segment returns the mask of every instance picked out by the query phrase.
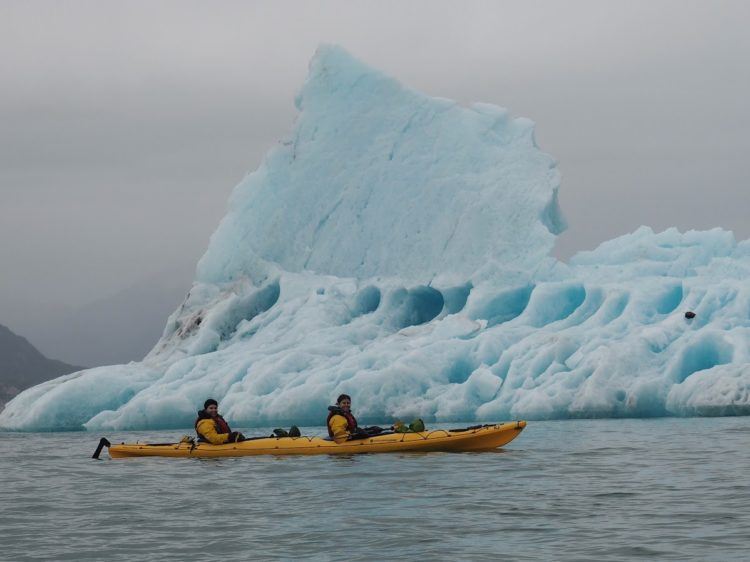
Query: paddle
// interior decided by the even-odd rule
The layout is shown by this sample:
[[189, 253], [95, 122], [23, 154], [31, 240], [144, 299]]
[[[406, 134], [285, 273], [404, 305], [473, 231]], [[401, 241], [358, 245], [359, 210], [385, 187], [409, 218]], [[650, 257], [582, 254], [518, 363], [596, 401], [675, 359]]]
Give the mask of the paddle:
[[111, 444], [106, 438], [102, 437], [93, 455], [92, 456], [93, 459], [99, 459], [100, 454], [102, 450], [105, 446], [108, 448], [112, 445]]

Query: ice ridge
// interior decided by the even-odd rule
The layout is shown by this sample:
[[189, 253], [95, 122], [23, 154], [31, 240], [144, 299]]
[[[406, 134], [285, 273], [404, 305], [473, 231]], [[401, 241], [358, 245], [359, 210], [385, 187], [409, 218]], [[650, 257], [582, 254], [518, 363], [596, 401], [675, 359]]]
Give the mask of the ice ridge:
[[452, 101], [427, 97], [362, 64], [339, 47], [321, 46], [310, 64], [310, 73], [296, 101], [300, 112], [292, 135], [271, 151], [258, 170], [246, 178], [234, 191], [227, 211], [198, 267], [198, 281], [217, 283], [231, 281], [245, 275], [256, 281], [266, 277], [269, 262], [291, 272], [310, 271], [342, 277], [395, 277], [415, 284], [448, 279], [461, 281], [488, 277], [504, 269], [530, 270], [546, 257], [565, 223], [557, 203], [560, 176], [553, 159], [536, 148], [531, 120], [510, 117], [505, 109], [484, 103], [465, 108]]

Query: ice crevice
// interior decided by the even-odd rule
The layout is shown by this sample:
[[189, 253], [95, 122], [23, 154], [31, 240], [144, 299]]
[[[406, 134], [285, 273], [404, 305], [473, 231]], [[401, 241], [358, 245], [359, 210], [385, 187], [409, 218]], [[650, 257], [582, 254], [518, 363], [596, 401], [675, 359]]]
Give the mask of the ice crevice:
[[196, 410], [208, 396], [220, 401], [223, 414], [238, 428], [279, 423], [323, 424], [327, 407], [339, 392], [351, 394], [360, 421], [379, 423], [416, 416], [440, 421], [750, 414], [750, 241], [737, 242], [731, 232], [638, 229], [561, 263], [550, 256], [557, 235], [566, 227], [558, 202], [560, 176], [554, 159], [536, 148], [533, 123], [489, 103], [464, 107], [450, 100], [428, 97], [361, 63], [339, 47], [322, 46], [311, 61], [309, 74], [296, 101], [299, 112], [294, 128], [234, 190], [228, 208], [197, 267], [195, 282], [182, 305], [168, 318], [162, 337], [143, 361], [87, 370], [44, 383], [20, 393], [0, 414], [0, 428], [12, 430], [84, 429], [101, 431], [192, 427]]

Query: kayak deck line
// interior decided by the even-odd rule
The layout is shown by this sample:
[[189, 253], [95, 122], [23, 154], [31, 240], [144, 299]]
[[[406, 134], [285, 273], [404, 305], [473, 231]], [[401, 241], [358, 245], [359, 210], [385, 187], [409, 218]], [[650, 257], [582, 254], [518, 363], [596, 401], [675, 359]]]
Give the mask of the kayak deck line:
[[521, 420], [497, 424], [490, 424], [454, 430], [438, 429], [415, 433], [391, 433], [337, 443], [331, 440], [315, 436], [257, 438], [235, 443], [218, 445], [184, 442], [166, 444], [130, 443], [112, 444], [105, 438], [101, 439], [93, 458], [98, 458], [103, 447], [107, 447], [111, 458], [119, 458], [152, 456], [182, 458], [194, 458], [232, 457], [262, 455], [297, 455], [373, 453], [422, 451], [427, 452], [432, 451], [453, 452], [490, 450], [503, 446], [517, 437], [526, 426], [526, 421]]

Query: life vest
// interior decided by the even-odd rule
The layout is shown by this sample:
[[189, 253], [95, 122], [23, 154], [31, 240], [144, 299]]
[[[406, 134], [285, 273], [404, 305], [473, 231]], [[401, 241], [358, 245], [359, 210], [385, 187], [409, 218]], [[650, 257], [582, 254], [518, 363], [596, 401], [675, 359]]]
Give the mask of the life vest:
[[329, 406], [329, 412], [326, 423], [329, 437], [333, 437], [333, 432], [330, 426], [330, 421], [334, 415], [338, 415], [343, 416], [347, 421], [347, 428], [349, 432], [354, 432], [357, 427], [357, 421], [355, 417], [349, 412], [343, 411], [340, 407], [336, 406]]
[[205, 437], [198, 432], [197, 427], [200, 420], [207, 419], [212, 419], [215, 425], [217, 433], [224, 434], [232, 433], [228, 424], [221, 415], [217, 415], [216, 418], [211, 418], [211, 416], [206, 413], [204, 409], [198, 412], [198, 416], [195, 421], [194, 426], [197, 434], [199, 438], [199, 440], [206, 441]]

